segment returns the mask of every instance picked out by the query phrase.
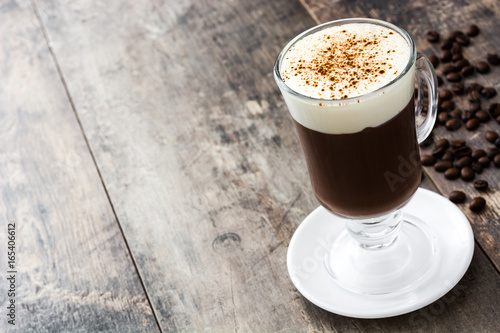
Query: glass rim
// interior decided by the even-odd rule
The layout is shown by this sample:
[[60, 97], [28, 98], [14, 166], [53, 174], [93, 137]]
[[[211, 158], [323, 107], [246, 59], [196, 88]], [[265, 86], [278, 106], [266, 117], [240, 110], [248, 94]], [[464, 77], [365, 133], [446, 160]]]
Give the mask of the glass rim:
[[[274, 68], [274, 78], [280, 89], [298, 97], [317, 102], [337, 102], [348, 103], [352, 101], [356, 101], [362, 98], [378, 95], [379, 92], [391, 86], [397, 82], [409, 72], [415, 63], [417, 55], [416, 45], [410, 34], [405, 30], [391, 23], [381, 20], [369, 18], [347, 18], [332, 21], [317, 25], [301, 33], [291, 40], [281, 51], [275, 61]], [[280, 67], [284, 56], [292, 46], [296, 44], [300, 40], [307, 36], [332, 26], [336, 26], [349, 23], [369, 23], [386, 27], [400, 34], [407, 41], [410, 48], [410, 56], [404, 70], [395, 78], [385, 85], [367, 93], [343, 99], [335, 99], [317, 98], [304, 95], [290, 88], [284, 81], [280, 72]]]

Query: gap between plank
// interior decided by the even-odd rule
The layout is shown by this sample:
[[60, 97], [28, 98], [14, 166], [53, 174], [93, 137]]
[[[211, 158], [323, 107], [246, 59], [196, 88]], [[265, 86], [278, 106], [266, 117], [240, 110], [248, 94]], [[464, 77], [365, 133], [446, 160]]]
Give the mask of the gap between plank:
[[47, 32], [42, 20], [37, 6], [35, 0], [30, 0], [32, 8], [34, 12], [45, 40], [47, 46], [61, 81], [75, 117], [84, 139], [85, 143], [97, 172], [102, 186], [105, 192], [105, 194], [112, 210], [113, 215], [117, 223], [126, 247], [142, 287], [154, 317], [157, 326], [160, 332], [163, 332], [160, 325], [157, 315], [153, 306], [140, 272], [131, 250], [120, 223], [106, 186], [99, 168], [97, 162], [86, 135], [81, 121], [68, 88], [55, 54], [50, 44]]
[[314, 12], [307, 4], [305, 1], [306, 0], [299, 0], [299, 1], [304, 8], [317, 25], [321, 24], [320, 20], [318, 18]]

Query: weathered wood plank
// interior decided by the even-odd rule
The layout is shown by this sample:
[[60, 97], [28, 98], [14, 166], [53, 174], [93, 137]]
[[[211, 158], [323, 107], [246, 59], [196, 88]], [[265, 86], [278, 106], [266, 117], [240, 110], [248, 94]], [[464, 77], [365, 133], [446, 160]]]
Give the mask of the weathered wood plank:
[[[472, 39], [471, 46], [464, 49], [464, 57], [474, 64], [478, 61], [485, 61], [486, 54], [492, 52], [500, 53], [500, 39], [499, 32], [500, 2], [492, 0], [484, 0], [471, 2], [455, 1], [363, 1], [355, 2], [344, 0], [336, 1], [333, 7], [330, 1], [316, 0], [304, 0], [305, 4], [321, 23], [347, 17], [373, 17], [391, 22], [405, 29], [415, 38], [418, 50], [428, 55], [440, 53], [439, 45], [430, 45], [425, 38], [425, 32], [432, 29], [441, 32], [444, 37], [456, 30], [464, 30], [472, 23], [478, 24], [481, 29], [480, 35]], [[459, 205], [472, 223], [476, 240], [485, 251], [500, 272], [500, 192], [498, 186], [500, 179], [499, 169], [490, 166], [483, 174], [477, 176], [476, 179], [486, 179], [492, 187], [487, 193], [477, 192], [471, 183], [458, 180], [451, 182], [445, 179], [442, 173], [437, 173], [431, 168], [425, 168], [430, 178], [440, 192], [446, 195], [454, 189], [464, 190], [469, 198], [466, 204]], [[494, 146], [483, 139], [484, 132], [490, 129], [500, 133], [500, 125], [492, 120], [474, 132], [467, 131], [464, 126], [455, 132], [450, 132], [441, 126], [434, 129], [433, 134], [434, 139], [446, 138], [451, 139], [465, 139], [472, 148], [476, 149]], [[493, 86], [500, 92], [500, 68], [493, 68], [492, 72], [486, 75], [477, 74], [465, 80], [465, 83], [477, 82], [485, 86]], [[479, 214], [471, 212], [468, 207], [469, 200], [480, 195], [486, 198], [488, 204], [487, 208]], [[455, 96], [453, 100], [460, 109], [465, 110], [469, 108], [466, 98]], [[490, 101], [482, 101], [483, 110], [489, 105]], [[432, 146], [422, 149], [425, 154], [432, 150]], [[499, 102], [500, 98], [496, 96], [491, 102]], [[441, 69], [442, 65], [437, 68], [438, 73]]]
[[[0, 261], [0, 332], [118, 332], [159, 331], [145, 294], [91, 157], [31, 5], [29, 1], [0, 2]], [[7, 269], [7, 239], [7, 226], [13, 222], [16, 228], [15, 297], [8, 297]], [[16, 314], [15, 326], [8, 323], [7, 310], [11, 298], [15, 300]]]
[[[290, 317], [288, 305], [295, 297], [286, 272], [285, 253], [288, 242], [298, 223], [316, 204], [309, 191], [306, 177], [289, 177], [306, 174], [301, 152], [271, 73], [273, 61], [286, 40], [313, 23], [299, 3], [277, 2], [206, 2], [192, 1], [162, 2], [110, 1], [90, 4], [86, 2], [48, 3], [38, 2], [46, 28], [115, 208], [164, 330], [249, 330], [278, 331], [302, 326], [303, 319]], [[294, 29], [281, 29], [283, 23]]]
[[[483, 299], [500, 291], [498, 277], [483, 254], [478, 250], [472, 267], [457, 288], [457, 301], [444, 301], [445, 309], [426, 308], [440, 314], [423, 320], [418, 313], [380, 321], [362, 321], [334, 315], [321, 310], [301, 297], [289, 279], [286, 269], [286, 249], [293, 232], [300, 222], [317, 204], [312, 194], [300, 146], [292, 128], [287, 110], [271, 75], [273, 61], [284, 44], [298, 33], [315, 24], [299, 1], [230, 1], [206, 2], [183, 0], [171, 3], [126, 1], [49, 3], [39, 2], [41, 15], [117, 214], [164, 331], [215, 331], [369, 331], [378, 330], [437, 331], [452, 327], [464, 330], [474, 326], [483, 327], [496, 316], [482, 305], [499, 308], [498, 299], [486, 304]], [[459, 317], [460, 308], [469, 312]]]

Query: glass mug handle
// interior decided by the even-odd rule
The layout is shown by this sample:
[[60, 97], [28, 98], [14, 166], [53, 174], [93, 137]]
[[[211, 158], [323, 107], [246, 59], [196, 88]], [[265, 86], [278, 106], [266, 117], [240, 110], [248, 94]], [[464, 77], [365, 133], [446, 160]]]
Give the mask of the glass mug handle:
[[438, 98], [437, 91], [437, 78], [433, 66], [427, 57], [421, 53], [417, 53], [416, 64], [416, 77], [418, 93], [417, 102], [415, 108], [415, 115], [417, 118], [422, 117], [422, 111], [424, 110], [423, 95], [424, 87], [427, 86], [428, 106], [427, 111], [427, 115], [422, 123], [417, 125], [417, 137], [419, 145], [428, 137], [432, 130], [436, 119]]

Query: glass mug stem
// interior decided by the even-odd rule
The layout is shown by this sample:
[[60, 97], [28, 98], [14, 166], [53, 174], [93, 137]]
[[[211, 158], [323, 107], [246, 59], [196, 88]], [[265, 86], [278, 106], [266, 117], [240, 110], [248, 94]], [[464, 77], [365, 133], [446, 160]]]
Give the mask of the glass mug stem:
[[380, 217], [368, 219], [346, 220], [346, 226], [349, 233], [363, 248], [372, 249], [382, 249], [388, 247], [396, 241], [402, 223], [402, 213], [400, 209]]

